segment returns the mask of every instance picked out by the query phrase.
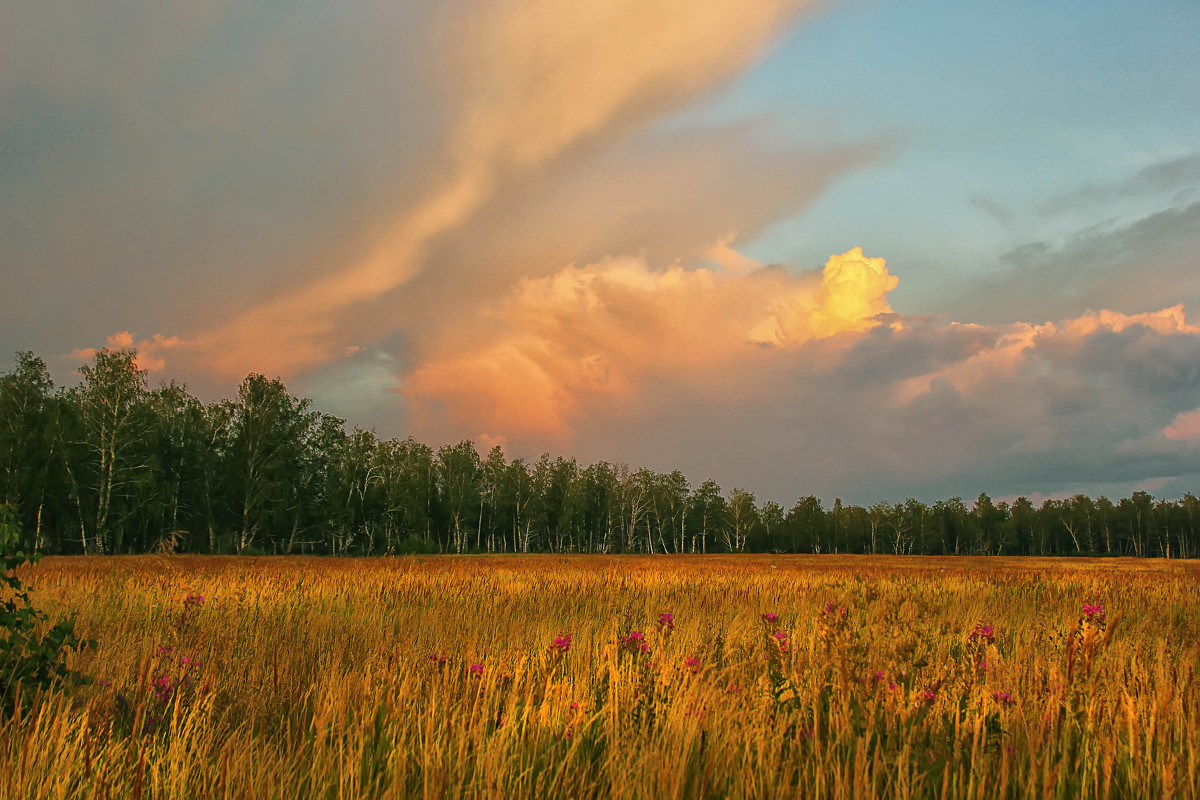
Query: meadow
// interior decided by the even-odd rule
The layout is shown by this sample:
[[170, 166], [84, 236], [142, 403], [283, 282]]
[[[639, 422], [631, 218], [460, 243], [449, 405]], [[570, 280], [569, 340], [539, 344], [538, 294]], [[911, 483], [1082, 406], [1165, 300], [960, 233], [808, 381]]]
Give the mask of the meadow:
[[1200, 564], [1177, 561], [763, 555], [650, 557], [540, 556], [361, 559], [152, 556], [47, 558], [20, 571], [36, 605], [56, 616], [75, 614], [78, 633], [100, 644], [71, 658], [92, 684], [39, 697], [31, 708], [0, 721], [0, 798], [419, 798], [1146, 797], [1200, 797], [1200, 689]]

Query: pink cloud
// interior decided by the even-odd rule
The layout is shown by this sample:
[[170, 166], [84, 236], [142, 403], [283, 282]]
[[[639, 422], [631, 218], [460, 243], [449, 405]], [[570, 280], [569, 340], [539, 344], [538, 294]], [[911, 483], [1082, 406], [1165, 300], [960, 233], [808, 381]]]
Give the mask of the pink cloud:
[[1189, 444], [1200, 444], [1200, 407], [1196, 409], [1178, 414], [1169, 425], [1164, 428], [1162, 432], [1168, 439], [1185, 442]]

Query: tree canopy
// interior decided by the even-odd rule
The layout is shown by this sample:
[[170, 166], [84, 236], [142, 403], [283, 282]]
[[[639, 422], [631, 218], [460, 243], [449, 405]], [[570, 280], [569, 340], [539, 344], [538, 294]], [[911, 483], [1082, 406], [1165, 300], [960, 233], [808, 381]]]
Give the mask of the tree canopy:
[[927, 504], [914, 499], [859, 507], [800, 493], [789, 509], [740, 487], [726, 493], [713, 479], [692, 486], [680, 470], [667, 473], [602, 462], [586, 466], [562, 456], [510, 460], [498, 446], [483, 455], [470, 440], [434, 448], [411, 438], [385, 440], [312, 408], [311, 400], [292, 396], [281, 381], [252, 373], [241, 384], [234, 399], [204, 404], [175, 381], [152, 388], [133, 351], [104, 349], [82, 368], [79, 386], [55, 388], [43, 359], [23, 351], [10, 372], [0, 374], [0, 499], [19, 515], [22, 545], [28, 552], [101, 554], [159, 552], [365, 555], [488, 552], [675, 553], [742, 552], [968, 555], [1122, 555], [1196, 558], [1200, 500], [1190, 493], [1177, 500], [1156, 499], [1141, 491], [1115, 501], [1081, 495], [1034, 504], [1024, 496], [1009, 504], [982, 493], [970, 505], [959, 496]]

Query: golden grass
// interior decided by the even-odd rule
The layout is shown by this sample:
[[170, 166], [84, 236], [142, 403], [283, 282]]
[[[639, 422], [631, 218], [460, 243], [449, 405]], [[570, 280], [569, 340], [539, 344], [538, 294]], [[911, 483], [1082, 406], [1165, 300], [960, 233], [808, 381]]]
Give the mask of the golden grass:
[[[536, 556], [360, 560], [188, 557], [48, 558], [22, 572], [37, 604], [53, 614], [76, 613], [79, 633], [101, 643], [75, 663], [98, 682], [67, 695], [44, 696], [32, 711], [0, 726], [0, 798], [714, 797], [1182, 797], [1200, 796], [1200, 723], [1195, 719], [1200, 645], [1200, 571], [1182, 562], [854, 557], [582, 557]], [[1080, 621], [1084, 602], [1105, 604], [1105, 627]], [[644, 634], [649, 654], [624, 641], [633, 629]], [[971, 633], [981, 623], [993, 625], [994, 643]], [[187, 594], [204, 595], [203, 605], [184, 611]], [[568, 652], [550, 646], [561, 634], [572, 637]], [[674, 631], [657, 624], [661, 613], [673, 613]], [[164, 675], [187, 688], [153, 684]]]

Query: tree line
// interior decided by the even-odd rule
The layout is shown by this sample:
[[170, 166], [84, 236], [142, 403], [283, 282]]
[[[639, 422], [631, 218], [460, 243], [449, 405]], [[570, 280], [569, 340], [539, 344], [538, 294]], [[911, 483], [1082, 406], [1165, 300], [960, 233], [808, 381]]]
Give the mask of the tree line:
[[132, 349], [103, 349], [82, 369], [79, 385], [55, 388], [44, 360], [29, 352], [18, 353], [14, 370], [0, 375], [0, 500], [20, 517], [24, 548], [30, 552], [103, 554], [156, 552], [361, 555], [490, 552], [678, 553], [742, 552], [967, 555], [1115, 555], [1196, 558], [1200, 500], [1190, 492], [1179, 500], [1155, 499], [1141, 490], [1117, 501], [1080, 495], [1035, 505], [1024, 496], [1009, 504], [981, 494], [970, 506], [958, 496], [928, 504], [914, 499], [865, 507], [803, 495], [788, 509], [740, 487], [726, 492], [712, 479], [693, 487], [681, 471], [667, 473], [602, 462], [586, 466], [560, 456], [509, 460], [498, 446], [483, 456], [469, 440], [435, 449], [412, 438], [385, 440], [312, 408], [311, 401], [291, 395], [281, 381], [253, 373], [240, 383], [236, 398], [205, 404], [173, 380], [151, 389]]

